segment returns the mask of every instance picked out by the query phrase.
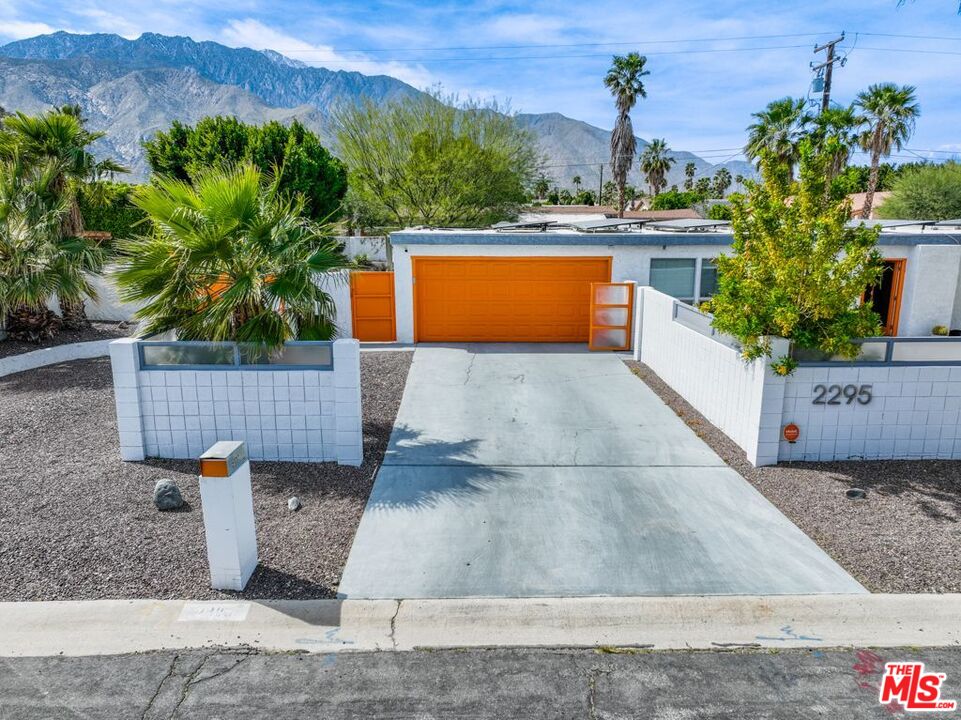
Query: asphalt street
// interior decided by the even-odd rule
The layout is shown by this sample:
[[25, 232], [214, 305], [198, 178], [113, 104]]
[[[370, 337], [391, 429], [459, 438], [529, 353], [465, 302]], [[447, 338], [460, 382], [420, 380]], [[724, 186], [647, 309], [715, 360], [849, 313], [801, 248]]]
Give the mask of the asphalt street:
[[5, 720], [195, 719], [300, 718], [471, 718], [563, 718], [604, 719], [639, 718], [891, 718], [902, 710], [879, 705], [878, 690], [884, 661], [921, 660], [929, 671], [946, 673], [942, 699], [961, 699], [961, 650], [723, 650], [704, 652], [649, 652], [642, 649], [609, 648], [601, 650], [462, 650], [321, 654], [263, 654], [252, 651], [189, 651], [107, 656], [0, 659], [0, 716]]

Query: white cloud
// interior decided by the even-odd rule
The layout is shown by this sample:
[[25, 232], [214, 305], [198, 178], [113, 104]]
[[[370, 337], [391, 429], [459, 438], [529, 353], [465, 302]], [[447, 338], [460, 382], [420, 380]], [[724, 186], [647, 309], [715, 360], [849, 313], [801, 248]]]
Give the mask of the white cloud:
[[332, 46], [312, 44], [268, 26], [256, 20], [248, 18], [241, 20], [230, 20], [221, 33], [221, 41], [229, 45], [261, 50], [269, 49], [310, 65], [320, 66], [333, 70], [355, 71], [368, 75], [390, 75], [418, 88], [425, 88], [435, 83], [437, 79], [421, 65], [390, 61], [382, 62], [361, 53], [342, 54], [336, 51]]
[[8, 38], [12, 40], [17, 40], [55, 32], [55, 29], [45, 23], [39, 22], [22, 21], [13, 19], [0, 19], [0, 37]]

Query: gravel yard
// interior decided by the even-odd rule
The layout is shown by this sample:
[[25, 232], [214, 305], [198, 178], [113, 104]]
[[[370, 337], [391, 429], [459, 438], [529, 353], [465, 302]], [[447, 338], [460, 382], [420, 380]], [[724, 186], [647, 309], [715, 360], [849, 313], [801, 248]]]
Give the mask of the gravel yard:
[[[67, 363], [0, 378], [0, 480], [4, 498], [0, 510], [0, 601], [115, 598], [211, 598], [238, 595], [210, 590], [196, 462], [151, 460], [143, 463], [120, 462], [109, 360], [104, 358]], [[397, 413], [411, 360], [411, 352], [364, 352], [361, 356], [363, 398], [364, 464], [358, 468], [325, 464], [252, 462], [255, 510], [261, 563], [242, 597], [303, 599], [335, 596], [342, 569]], [[177, 512], [159, 512], [152, 506], [152, 489], [158, 478], [173, 478], [181, 487], [189, 507]], [[296, 513], [288, 511], [287, 498], [297, 495], [304, 507]]]
[[130, 324], [99, 322], [92, 322], [90, 328], [80, 331], [62, 329], [55, 336], [40, 343], [34, 343], [7, 338], [0, 341], [0, 358], [7, 357], [49, 347], [67, 344], [125, 337], [132, 334], [136, 328], [136, 323]]
[[[625, 363], [711, 447], [869, 590], [887, 593], [961, 593], [961, 461], [871, 461], [782, 463], [772, 467], [753, 468], [747, 461], [743, 451], [648, 368], [632, 360]], [[853, 486], [867, 490], [867, 499], [851, 501], [844, 492]]]

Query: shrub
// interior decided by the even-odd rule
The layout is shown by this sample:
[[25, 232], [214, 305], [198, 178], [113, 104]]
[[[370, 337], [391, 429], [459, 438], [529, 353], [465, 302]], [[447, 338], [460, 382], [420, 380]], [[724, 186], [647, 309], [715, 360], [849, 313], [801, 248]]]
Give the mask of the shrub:
[[725, 220], [730, 221], [732, 218], [732, 214], [731, 205], [724, 203], [717, 203], [710, 206], [707, 213], [707, 218], [714, 220]]
[[949, 330], [947, 326], [941, 325], [935, 325], [931, 331], [932, 335], [937, 336], [949, 336]]
[[924, 165], [905, 172], [894, 182], [891, 195], [877, 210], [877, 214], [883, 218], [941, 220], [961, 217], [961, 164], [954, 162], [947, 162], [940, 165]]
[[130, 193], [137, 186], [125, 183], [103, 181], [79, 186], [78, 201], [86, 230], [111, 233], [114, 239], [125, 239], [147, 231], [145, 224], [146, 215], [130, 202]]
[[682, 192], [674, 189], [661, 193], [652, 199], [650, 210], [665, 210], [690, 208], [703, 199], [703, 197], [700, 193], [693, 191]]

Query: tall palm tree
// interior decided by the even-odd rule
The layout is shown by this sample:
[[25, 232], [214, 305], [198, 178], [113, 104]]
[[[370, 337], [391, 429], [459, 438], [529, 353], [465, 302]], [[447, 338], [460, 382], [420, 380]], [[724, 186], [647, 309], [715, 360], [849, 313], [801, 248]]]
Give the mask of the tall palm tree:
[[804, 127], [810, 119], [805, 110], [805, 100], [787, 97], [769, 103], [765, 110], [751, 114], [757, 121], [748, 126], [748, 141], [743, 152], [749, 160], [759, 162], [763, 151], [770, 151], [776, 159], [788, 166], [790, 176], [793, 177], [793, 168], [798, 160], [798, 145], [803, 133]]
[[618, 116], [612, 133], [610, 147], [611, 153], [610, 166], [618, 193], [618, 217], [623, 217], [625, 202], [625, 187], [628, 173], [632, 165], [636, 149], [636, 142], [629, 113], [639, 98], [646, 98], [646, 92], [641, 77], [651, 74], [644, 69], [648, 58], [633, 52], [625, 56], [614, 56], [611, 66], [604, 79], [604, 83], [614, 97]]
[[575, 191], [579, 193], [581, 184], [582, 184], [582, 179], [580, 175], [575, 175], [572, 179], [572, 183], [575, 187]]
[[676, 159], [669, 155], [670, 150], [665, 139], [654, 138], [644, 150], [640, 159], [640, 168], [644, 174], [650, 188], [652, 197], [656, 197], [667, 184], [666, 176]]
[[138, 316], [146, 320], [145, 335], [175, 329], [180, 339], [235, 340], [262, 343], [275, 348], [290, 339], [325, 340], [334, 336], [335, 307], [332, 299], [316, 282], [322, 275], [347, 267], [349, 263], [327, 233], [327, 228], [308, 220], [302, 198], [290, 198], [279, 191], [277, 180], [266, 179], [253, 165], [242, 165], [235, 168], [215, 169], [191, 183], [162, 177], [133, 191], [132, 202], [152, 220], [153, 233], [122, 242], [117, 281], [123, 300], [145, 302]]
[[920, 108], [915, 95], [915, 87], [906, 85], [900, 87], [892, 83], [870, 85], [867, 90], [858, 94], [854, 105], [863, 113], [865, 129], [859, 137], [859, 145], [872, 156], [862, 218], [869, 218], [878, 181], [881, 156], [888, 156], [893, 148], [900, 150], [912, 135], [916, 121], [920, 114]]
[[103, 251], [74, 236], [65, 236], [62, 231], [63, 219], [69, 211], [67, 202], [56, 189], [57, 179], [64, 169], [52, 159], [35, 165], [15, 153], [0, 162], [0, 315], [11, 335], [25, 340], [38, 341], [53, 334], [61, 321], [47, 309], [47, 302], [54, 295], [67, 301], [96, 295], [87, 275], [103, 265]]
[[689, 162], [685, 164], [684, 175], [685, 173], [684, 187], [686, 191], [691, 191], [694, 186], [694, 179], [696, 172], [696, 164], [693, 162]]
[[[30, 116], [20, 112], [3, 118], [4, 141], [0, 143], [0, 154], [8, 157], [14, 151], [28, 162], [39, 163], [53, 161], [60, 170], [53, 182], [53, 191], [66, 199], [67, 211], [62, 218], [61, 233], [63, 237], [80, 238], [84, 229], [76, 190], [80, 183], [98, 180], [112, 173], [127, 172], [127, 169], [110, 159], [98, 161], [89, 149], [91, 145], [105, 135], [101, 132], [92, 132], [86, 128], [78, 106], [67, 105], [36, 116]], [[68, 327], [81, 328], [88, 325], [82, 298], [60, 298], [61, 309], [64, 322]]]

